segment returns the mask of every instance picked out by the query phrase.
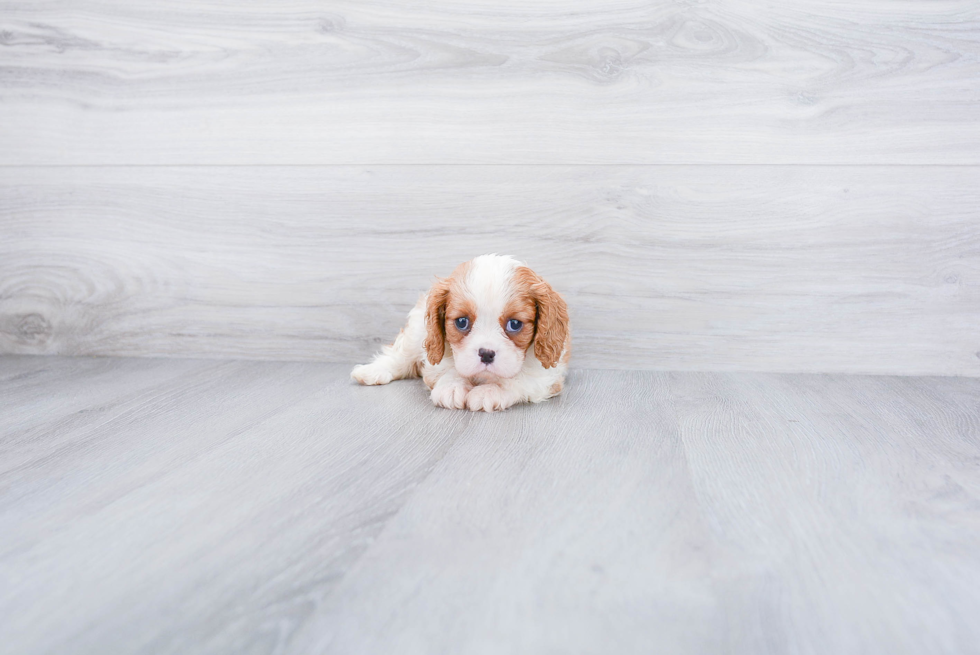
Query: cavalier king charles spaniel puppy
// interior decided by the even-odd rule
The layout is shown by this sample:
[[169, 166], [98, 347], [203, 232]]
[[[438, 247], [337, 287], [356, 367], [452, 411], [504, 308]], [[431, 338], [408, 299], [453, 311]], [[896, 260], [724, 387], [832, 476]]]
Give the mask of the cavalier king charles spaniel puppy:
[[397, 379], [421, 377], [431, 391], [431, 401], [439, 407], [485, 411], [502, 410], [521, 402], [540, 402], [561, 392], [567, 371], [570, 348], [569, 320], [565, 301], [551, 286], [529, 268], [510, 257], [491, 254], [478, 257], [457, 267], [449, 278], [438, 280], [409, 313], [407, 323], [392, 344], [384, 347], [371, 363], [355, 366], [350, 376], [363, 385], [383, 385]]

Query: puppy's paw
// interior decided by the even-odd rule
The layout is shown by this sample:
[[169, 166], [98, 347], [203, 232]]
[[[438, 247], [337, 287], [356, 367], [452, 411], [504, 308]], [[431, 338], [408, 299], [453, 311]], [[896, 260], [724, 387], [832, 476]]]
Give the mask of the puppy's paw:
[[359, 383], [363, 385], [382, 385], [390, 383], [393, 378], [392, 374], [386, 367], [373, 363], [369, 364], [355, 366], [351, 373], [351, 378]]
[[437, 406], [452, 409], [465, 409], [467, 393], [471, 390], [471, 386], [462, 380], [445, 381], [444, 379], [435, 384], [430, 395], [432, 402]]
[[514, 404], [514, 400], [509, 397], [502, 388], [494, 384], [484, 384], [475, 387], [470, 391], [466, 398], [466, 408], [472, 411], [482, 411], [489, 412], [506, 409]]

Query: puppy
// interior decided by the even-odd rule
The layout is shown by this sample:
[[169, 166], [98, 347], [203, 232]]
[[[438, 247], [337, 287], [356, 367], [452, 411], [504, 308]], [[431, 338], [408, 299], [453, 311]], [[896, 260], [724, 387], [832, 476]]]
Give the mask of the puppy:
[[566, 376], [571, 343], [566, 302], [552, 287], [529, 268], [510, 257], [492, 254], [481, 256], [458, 266], [449, 278], [438, 280], [409, 313], [408, 322], [391, 345], [387, 346], [368, 364], [356, 366], [350, 375], [353, 379], [364, 385], [386, 384], [396, 379], [421, 377], [431, 391], [431, 400], [436, 406], [475, 411], [502, 410], [521, 402], [540, 402], [560, 393]]

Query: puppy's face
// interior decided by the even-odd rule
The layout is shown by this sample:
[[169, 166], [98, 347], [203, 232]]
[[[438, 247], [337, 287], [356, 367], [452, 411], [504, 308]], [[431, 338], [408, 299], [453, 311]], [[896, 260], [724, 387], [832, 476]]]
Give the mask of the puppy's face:
[[437, 282], [429, 293], [426, 318], [427, 335], [425, 345], [428, 361], [434, 365], [443, 359], [447, 342], [451, 349], [456, 370], [464, 377], [487, 381], [497, 378], [512, 378], [521, 371], [532, 343], [534, 356], [547, 368], [554, 366], [560, 358], [567, 334], [567, 309], [563, 299], [545, 282], [532, 271], [509, 257], [486, 255], [460, 265], [449, 278]]

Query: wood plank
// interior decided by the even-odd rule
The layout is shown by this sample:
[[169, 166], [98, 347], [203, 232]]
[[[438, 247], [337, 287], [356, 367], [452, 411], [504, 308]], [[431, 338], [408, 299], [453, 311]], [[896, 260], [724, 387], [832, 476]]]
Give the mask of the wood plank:
[[0, 21], [1, 164], [442, 164], [691, 163], [980, 164], [977, 80], [980, 75], [980, 7], [972, 0], [924, 2], [800, 0], [763, 6], [745, 0], [632, 2], [625, 0], [453, 2], [386, 2], [290, 0], [286, 2], [193, 0], [168, 3], [166, 12], [150, 0], [94, 0], [43, 3], [5, 0]]
[[[768, 653], [972, 653], [980, 641], [980, 471], [980, 379], [574, 370], [562, 397], [488, 416], [435, 409], [418, 380], [365, 389], [348, 381], [346, 366], [312, 363], [51, 358], [0, 356], [0, 411], [0, 449], [20, 459], [0, 473], [0, 642], [13, 653], [258, 653], [605, 652]], [[101, 389], [71, 424], [46, 413], [50, 399], [36, 385], [60, 370], [65, 381], [57, 393], [82, 399], [90, 382]], [[35, 423], [10, 422], [34, 409]]]
[[716, 546], [732, 557], [714, 572], [713, 580], [731, 652], [973, 653], [980, 642], [980, 628], [972, 618], [980, 609], [980, 560], [980, 505], [977, 500], [980, 423], [976, 418], [980, 392], [977, 380], [918, 378], [726, 374], [701, 376], [671, 375], [670, 380], [693, 485]]
[[[183, 360], [173, 362], [161, 359], [139, 360], [121, 360], [101, 358], [73, 358], [69, 364], [58, 358], [6, 357], [3, 361], [2, 372], [14, 373], [0, 380], [0, 406], [4, 412], [3, 440], [0, 444], [0, 472], [6, 472], [18, 467], [34, 456], [38, 435], [56, 431], [77, 438], [75, 428], [105, 421], [111, 408], [121, 404], [119, 379], [122, 375], [127, 381], [125, 396], [130, 401], [158, 393], [159, 387], [206, 369], [219, 369], [222, 362]], [[57, 438], [47, 438], [45, 442], [46, 447], [54, 447]]]
[[969, 167], [610, 167], [395, 167], [62, 168], [0, 169], [0, 352], [31, 354], [148, 355], [342, 361], [361, 361], [396, 334], [418, 294], [461, 261], [486, 252], [507, 252], [527, 261], [567, 296], [571, 307], [578, 367], [980, 375], [980, 169]]
[[540, 413], [510, 414], [491, 426], [476, 426], [445, 457], [285, 651], [300, 653], [554, 652], [813, 653], [975, 653], [980, 633], [975, 617], [980, 609], [980, 506], [977, 502], [980, 388], [978, 380], [579, 371], [560, 401]]
[[357, 653], [541, 653], [545, 652], [616, 653], [654, 652], [711, 653], [725, 650], [716, 615], [717, 598], [711, 584], [711, 570], [725, 555], [715, 549], [692, 486], [665, 373], [577, 371], [561, 397], [540, 407], [519, 407], [500, 416], [479, 416], [379, 537], [299, 634], [291, 637], [288, 652]]
[[[69, 424], [36, 412], [30, 440], [16, 440], [17, 466], [0, 472], [0, 634], [5, 650], [21, 653], [60, 652], [257, 652], [291, 621], [302, 622], [360, 555], [465, 427], [470, 415], [431, 407], [422, 384], [394, 385], [381, 393], [349, 383], [347, 366], [301, 363], [138, 361], [105, 360], [117, 370], [115, 400], [98, 399], [80, 419]], [[151, 393], [133, 394], [140, 366], [161, 376]], [[72, 376], [79, 365], [75, 359], [33, 358], [41, 367], [60, 368]], [[0, 414], [0, 444], [9, 451], [11, 433], [4, 413]], [[17, 410], [43, 407], [45, 396], [20, 400]], [[21, 385], [20, 379], [3, 382], [5, 390]], [[80, 392], [86, 381], [76, 379], [75, 387]]]

